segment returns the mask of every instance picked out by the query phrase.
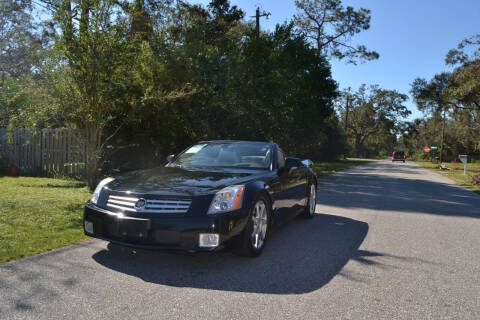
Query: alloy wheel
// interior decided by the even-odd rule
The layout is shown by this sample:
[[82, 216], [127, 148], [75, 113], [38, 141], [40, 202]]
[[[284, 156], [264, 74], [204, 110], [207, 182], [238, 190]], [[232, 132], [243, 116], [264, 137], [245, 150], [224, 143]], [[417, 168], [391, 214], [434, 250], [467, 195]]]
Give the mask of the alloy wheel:
[[255, 205], [253, 215], [252, 213], [253, 229], [251, 236], [251, 243], [254, 248], [258, 250], [263, 246], [266, 237], [268, 224], [268, 218], [266, 205], [263, 200], [259, 200]]
[[309, 206], [308, 211], [309, 209], [309, 215], [313, 216], [315, 214], [316, 202], [316, 188], [314, 184], [312, 184], [310, 188], [309, 202]]

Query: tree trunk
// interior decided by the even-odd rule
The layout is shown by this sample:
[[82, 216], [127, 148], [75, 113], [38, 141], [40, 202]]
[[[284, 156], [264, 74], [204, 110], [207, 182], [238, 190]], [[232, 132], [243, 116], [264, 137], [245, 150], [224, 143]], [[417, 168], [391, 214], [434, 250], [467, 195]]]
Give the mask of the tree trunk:
[[64, 8], [66, 17], [65, 26], [65, 40], [68, 46], [72, 44], [73, 36], [73, 25], [72, 16], [71, 1], [67, 0], [66, 2], [65, 0], [63, 4]]
[[90, 9], [91, 5], [90, 0], [82, 0], [81, 5], [81, 13], [79, 29], [81, 39], [85, 38], [88, 33], [89, 21], [89, 17]]
[[102, 129], [97, 123], [93, 122], [89, 122], [86, 127], [85, 131], [86, 137], [86, 158], [87, 180], [88, 187], [93, 190], [95, 188], [98, 181], [99, 165], [102, 154], [101, 145], [101, 141]]
[[359, 135], [356, 135], [355, 138], [355, 149], [356, 157], [359, 158], [360, 158], [361, 148], [362, 145], [361, 138]]
[[[346, 101], [346, 107], [345, 124], [345, 137], [348, 145], [348, 126], [349, 108], [349, 97], [347, 94]], [[344, 153], [344, 159], [348, 158], [347, 157], [346, 153], [345, 155]]]
[[445, 113], [445, 108], [443, 111], [443, 117], [442, 122], [443, 120], [442, 127], [442, 132], [441, 143], [440, 154], [440, 158], [439, 160], [441, 164], [443, 161], [443, 154], [444, 146], [445, 128], [445, 124], [446, 120]]

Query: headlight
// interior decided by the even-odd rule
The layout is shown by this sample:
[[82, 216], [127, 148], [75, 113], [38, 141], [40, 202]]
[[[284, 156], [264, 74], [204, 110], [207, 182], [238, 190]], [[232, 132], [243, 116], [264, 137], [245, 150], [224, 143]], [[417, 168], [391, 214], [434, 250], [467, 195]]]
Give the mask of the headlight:
[[98, 202], [98, 198], [99, 200], [100, 193], [104, 186], [114, 180], [116, 179], [110, 177], [108, 178], [106, 178], [101, 181], [100, 182], [97, 186], [92, 196], [91, 201], [93, 203], [96, 205]]
[[244, 189], [245, 188], [242, 184], [237, 186], [231, 186], [223, 189], [216, 193], [213, 199], [207, 214], [213, 214], [231, 211], [241, 208], [242, 204]]

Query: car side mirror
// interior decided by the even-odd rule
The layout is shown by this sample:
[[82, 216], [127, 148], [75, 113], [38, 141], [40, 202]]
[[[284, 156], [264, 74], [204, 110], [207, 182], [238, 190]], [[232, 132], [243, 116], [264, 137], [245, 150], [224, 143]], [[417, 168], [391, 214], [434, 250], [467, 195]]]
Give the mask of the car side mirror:
[[172, 163], [175, 157], [175, 156], [176, 155], [172, 154], [168, 156], [167, 157], [167, 161], [168, 163]]
[[313, 162], [309, 159], [304, 159], [306, 160], [302, 160], [301, 162], [303, 166], [311, 168], [313, 167]]
[[303, 166], [300, 159], [298, 158], [292, 158], [290, 157], [285, 159], [285, 166], [282, 168], [280, 169], [283, 171], [290, 172], [295, 169], [299, 167]]

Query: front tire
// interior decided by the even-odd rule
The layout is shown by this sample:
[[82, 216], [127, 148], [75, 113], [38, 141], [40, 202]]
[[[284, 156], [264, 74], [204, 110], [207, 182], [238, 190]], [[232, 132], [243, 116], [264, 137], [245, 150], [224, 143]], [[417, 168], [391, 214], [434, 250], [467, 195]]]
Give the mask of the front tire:
[[268, 237], [270, 225], [271, 209], [268, 199], [261, 194], [256, 200], [252, 208], [249, 216], [247, 225], [239, 237], [234, 245], [233, 252], [238, 255], [253, 257], [259, 256], [262, 252], [266, 243]]

